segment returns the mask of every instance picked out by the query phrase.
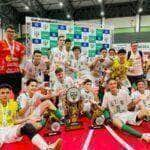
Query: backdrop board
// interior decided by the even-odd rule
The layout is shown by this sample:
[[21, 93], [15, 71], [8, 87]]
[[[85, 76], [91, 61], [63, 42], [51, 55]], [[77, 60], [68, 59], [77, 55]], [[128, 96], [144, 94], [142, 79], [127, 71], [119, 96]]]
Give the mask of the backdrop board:
[[34, 50], [41, 50], [43, 55], [48, 55], [48, 51], [57, 46], [57, 40], [59, 35], [64, 35], [66, 39], [67, 38], [71, 39], [72, 41], [72, 46], [80, 46], [82, 50], [83, 54], [88, 55], [88, 57], [94, 57], [98, 52], [100, 48], [104, 47], [108, 49], [110, 48], [111, 40], [111, 30], [109, 29], [104, 29], [92, 26], [88, 26], [88, 25], [85, 26], [77, 25], [72, 21], [62, 21], [47, 19], [38, 18], [26, 17], [26, 28], [27, 36], [26, 40], [27, 48], [27, 56], [30, 57]]

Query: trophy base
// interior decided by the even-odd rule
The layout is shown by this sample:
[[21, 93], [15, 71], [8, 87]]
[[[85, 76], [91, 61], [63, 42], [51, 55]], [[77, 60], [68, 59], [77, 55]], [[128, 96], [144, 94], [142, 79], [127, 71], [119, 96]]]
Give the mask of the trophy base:
[[147, 122], [149, 122], [150, 120], [150, 115], [148, 118], [147, 116], [144, 120]]
[[69, 131], [74, 130], [83, 129], [83, 123], [81, 122], [73, 122], [75, 123], [70, 123], [67, 127], [66, 125], [65, 131]]
[[50, 131], [50, 132], [45, 134], [44, 136], [47, 137], [56, 135], [60, 135], [62, 133], [60, 131], [56, 132]]
[[93, 129], [99, 129], [103, 128], [103, 125], [92, 125], [88, 128]]

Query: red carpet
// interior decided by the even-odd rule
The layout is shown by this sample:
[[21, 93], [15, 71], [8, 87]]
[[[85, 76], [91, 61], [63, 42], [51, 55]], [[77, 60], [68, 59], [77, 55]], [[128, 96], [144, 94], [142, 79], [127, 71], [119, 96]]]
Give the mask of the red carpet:
[[[123, 139], [131, 146], [135, 149], [138, 150], [150, 150], [150, 144], [146, 143], [146, 142], [141, 140], [141, 139], [133, 137], [135, 136], [130, 135], [127, 133], [120, 131], [116, 129], [115, 128], [116, 133]], [[144, 122], [139, 126], [131, 126], [138, 131], [140, 131], [142, 133], [147, 133], [149, 132], [150, 134], [150, 123], [148, 122]]]
[[103, 129], [96, 129], [94, 132], [93, 137], [91, 141], [89, 146], [89, 150], [100, 150], [104, 149], [107, 150], [118, 149], [120, 150], [124, 148], [113, 138], [105, 128], [101, 128]]
[[[54, 141], [59, 137], [61, 137], [63, 140], [62, 150], [81, 150], [83, 147], [85, 141], [89, 132], [89, 127], [90, 121], [86, 119], [83, 119], [84, 123], [84, 129], [77, 130], [73, 131], [67, 131], [67, 133], [64, 129], [64, 127], [62, 127], [62, 131], [61, 135], [54, 136], [48, 137], [44, 137], [48, 143], [49, 141], [50, 143]], [[94, 130], [90, 144], [88, 150], [99, 150], [103, 149], [108, 150], [114, 149], [118, 150], [124, 149], [110, 134], [105, 128], [101, 128], [103, 129], [98, 129]], [[131, 146], [137, 150], [146, 150], [150, 149], [150, 144], [147, 143], [128, 134], [123, 132], [116, 129], [114, 129], [117, 134], [123, 139]], [[3, 145], [2, 150], [36, 150], [38, 149], [34, 146], [32, 144], [28, 138], [26, 137], [25, 136], [21, 142], [19, 142], [8, 144], [4, 144], [4, 147]], [[133, 127], [139, 131], [144, 132], [150, 132], [150, 125], [148, 122], [144, 122], [140, 127]], [[48, 131], [44, 129], [41, 132], [40, 130], [40, 134], [43, 135]]]

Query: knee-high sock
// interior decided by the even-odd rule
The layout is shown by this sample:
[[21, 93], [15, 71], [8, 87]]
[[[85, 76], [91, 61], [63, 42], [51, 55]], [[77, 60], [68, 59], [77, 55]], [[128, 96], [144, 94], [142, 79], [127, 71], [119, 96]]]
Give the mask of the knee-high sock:
[[110, 119], [110, 114], [109, 110], [105, 109], [103, 112], [103, 114], [105, 118], [106, 119]]
[[33, 144], [39, 148], [41, 150], [47, 150], [48, 149], [48, 145], [42, 137], [38, 134], [37, 134], [31, 139], [33, 140], [31, 140]]
[[56, 109], [55, 112], [56, 117], [60, 118], [59, 119], [63, 118], [63, 116], [59, 109]]
[[122, 130], [127, 132], [139, 138], [141, 138], [142, 137], [142, 133], [139, 132], [129, 126], [125, 124], [122, 125]]

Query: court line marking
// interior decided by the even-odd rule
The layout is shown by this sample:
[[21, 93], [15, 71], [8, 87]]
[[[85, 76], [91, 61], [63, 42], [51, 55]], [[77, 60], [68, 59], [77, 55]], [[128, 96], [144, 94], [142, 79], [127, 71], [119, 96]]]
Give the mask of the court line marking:
[[94, 129], [90, 129], [90, 130], [84, 143], [82, 150], [88, 150], [89, 145], [93, 135], [94, 131]]
[[105, 126], [105, 127], [110, 134], [115, 138], [115, 140], [119, 142], [125, 149], [130, 150], [136, 150], [133, 148], [126, 142], [120, 137], [119, 137], [113, 129], [109, 126]]

